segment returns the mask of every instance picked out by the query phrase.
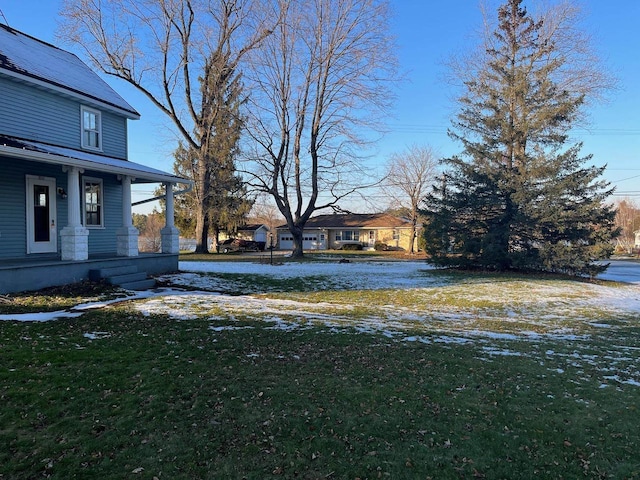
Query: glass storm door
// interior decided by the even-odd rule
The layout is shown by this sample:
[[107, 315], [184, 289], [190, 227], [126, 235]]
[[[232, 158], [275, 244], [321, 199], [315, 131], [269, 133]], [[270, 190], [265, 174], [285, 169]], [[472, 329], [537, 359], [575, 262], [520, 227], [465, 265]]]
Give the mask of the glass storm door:
[[46, 177], [26, 176], [27, 232], [27, 253], [48, 253], [57, 252], [57, 241], [56, 198], [56, 188], [55, 179]]

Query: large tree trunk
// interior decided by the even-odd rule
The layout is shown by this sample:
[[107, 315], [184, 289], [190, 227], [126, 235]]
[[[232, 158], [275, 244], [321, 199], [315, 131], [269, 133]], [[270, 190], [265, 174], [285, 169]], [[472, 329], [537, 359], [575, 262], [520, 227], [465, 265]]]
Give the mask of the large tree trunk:
[[219, 239], [220, 233], [220, 228], [219, 226], [214, 224], [211, 227], [213, 235], [212, 236], [212, 252], [216, 252], [220, 249], [218, 248], [220, 243]]
[[[208, 163], [209, 159], [205, 147], [201, 146], [198, 152], [198, 161], [195, 172], [196, 190], [195, 202], [196, 214], [196, 225], [195, 229], [196, 245], [196, 253], [209, 253], [208, 246], [208, 238], [209, 222], [208, 209], [209, 203], [208, 198], [208, 194], [210, 186], [210, 173]], [[206, 138], [202, 138], [202, 145], [206, 145]]]
[[203, 208], [198, 208], [198, 210], [196, 213], [196, 223], [195, 232], [196, 246], [195, 253], [209, 253], [208, 246], [208, 231], [209, 227], [208, 222], [208, 218]]
[[410, 254], [414, 254], [415, 252], [414, 243], [415, 245], [416, 231], [416, 223], [415, 219], [411, 221], [410, 240]]
[[293, 247], [292, 258], [303, 258], [303, 230], [298, 228], [292, 228], [291, 232], [293, 239]]

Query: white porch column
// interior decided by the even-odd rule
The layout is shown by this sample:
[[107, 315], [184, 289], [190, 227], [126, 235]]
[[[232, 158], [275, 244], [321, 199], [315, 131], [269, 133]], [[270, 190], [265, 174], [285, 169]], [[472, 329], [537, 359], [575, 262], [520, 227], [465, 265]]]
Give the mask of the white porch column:
[[62, 167], [67, 174], [67, 208], [68, 214], [67, 225], [60, 231], [61, 241], [61, 260], [80, 261], [88, 259], [88, 241], [89, 231], [81, 224], [81, 212], [80, 208], [82, 200], [80, 189], [80, 174], [84, 171], [76, 167]]
[[131, 257], [138, 256], [138, 238], [139, 232], [132, 224], [131, 197], [131, 185], [132, 177], [128, 176], [118, 176], [122, 183], [122, 227], [118, 229], [116, 233], [117, 245], [117, 255], [122, 256]]
[[179, 253], [179, 231], [174, 225], [174, 206], [173, 183], [164, 183], [166, 194], [165, 198], [166, 202], [165, 211], [166, 222], [165, 226], [161, 231], [161, 235], [162, 253], [168, 253], [175, 254]]

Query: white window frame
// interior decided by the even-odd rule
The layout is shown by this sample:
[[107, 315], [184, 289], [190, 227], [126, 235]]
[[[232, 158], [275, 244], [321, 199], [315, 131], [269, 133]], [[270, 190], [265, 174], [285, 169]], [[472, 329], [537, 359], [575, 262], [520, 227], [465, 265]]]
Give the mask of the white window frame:
[[[102, 129], [102, 113], [98, 110], [85, 106], [81, 106], [81, 117], [80, 121], [81, 131], [81, 145], [83, 149], [103, 152], [103, 140]], [[95, 129], [87, 128], [85, 126], [85, 113], [95, 115], [96, 119], [96, 124]], [[93, 145], [87, 141], [86, 132], [91, 132], [97, 135], [97, 146]]]
[[[83, 211], [82, 219], [83, 225], [87, 228], [99, 229], [104, 228], [104, 191], [103, 180], [99, 178], [89, 177], [82, 177], [82, 213]], [[87, 219], [87, 209], [86, 188], [88, 183], [99, 185], [98, 203], [97, 204], [99, 208], [99, 224], [88, 224]]]
[[336, 232], [336, 241], [339, 242], [343, 241], [344, 242], [350, 241], [355, 242], [360, 242], [360, 230], [342, 230]]

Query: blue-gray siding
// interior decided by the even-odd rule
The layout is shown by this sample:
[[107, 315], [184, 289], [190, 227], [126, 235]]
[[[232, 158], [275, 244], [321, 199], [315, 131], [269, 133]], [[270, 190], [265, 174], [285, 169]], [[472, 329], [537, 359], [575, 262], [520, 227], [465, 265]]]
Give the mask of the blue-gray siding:
[[116, 230], [122, 226], [122, 188], [120, 182], [112, 175], [100, 175], [93, 172], [85, 172], [86, 176], [103, 179], [104, 198], [103, 207], [103, 212], [104, 228], [90, 228], [89, 243], [89, 250], [90, 254], [94, 254], [115, 253], [117, 249], [116, 238]]
[[[0, 226], [0, 258], [20, 258], [27, 257], [26, 248], [27, 243], [26, 224], [26, 175], [36, 175], [55, 178], [57, 186], [68, 190], [67, 181], [67, 174], [63, 172], [61, 166], [38, 163], [0, 156]], [[117, 249], [116, 240], [116, 230], [122, 226], [122, 187], [115, 175], [86, 171], [83, 175], [103, 179], [104, 195], [104, 229], [90, 229], [89, 240], [89, 255], [104, 254], [115, 254]], [[68, 198], [64, 199], [59, 196], [56, 198], [58, 234], [67, 223]], [[61, 241], [58, 237], [58, 249]]]
[[[81, 149], [81, 127], [80, 102], [63, 96], [0, 76], [0, 133], [12, 136], [75, 149]], [[102, 110], [103, 155], [127, 160], [127, 118]], [[101, 109], [95, 105], [85, 104], [99, 110]]]

